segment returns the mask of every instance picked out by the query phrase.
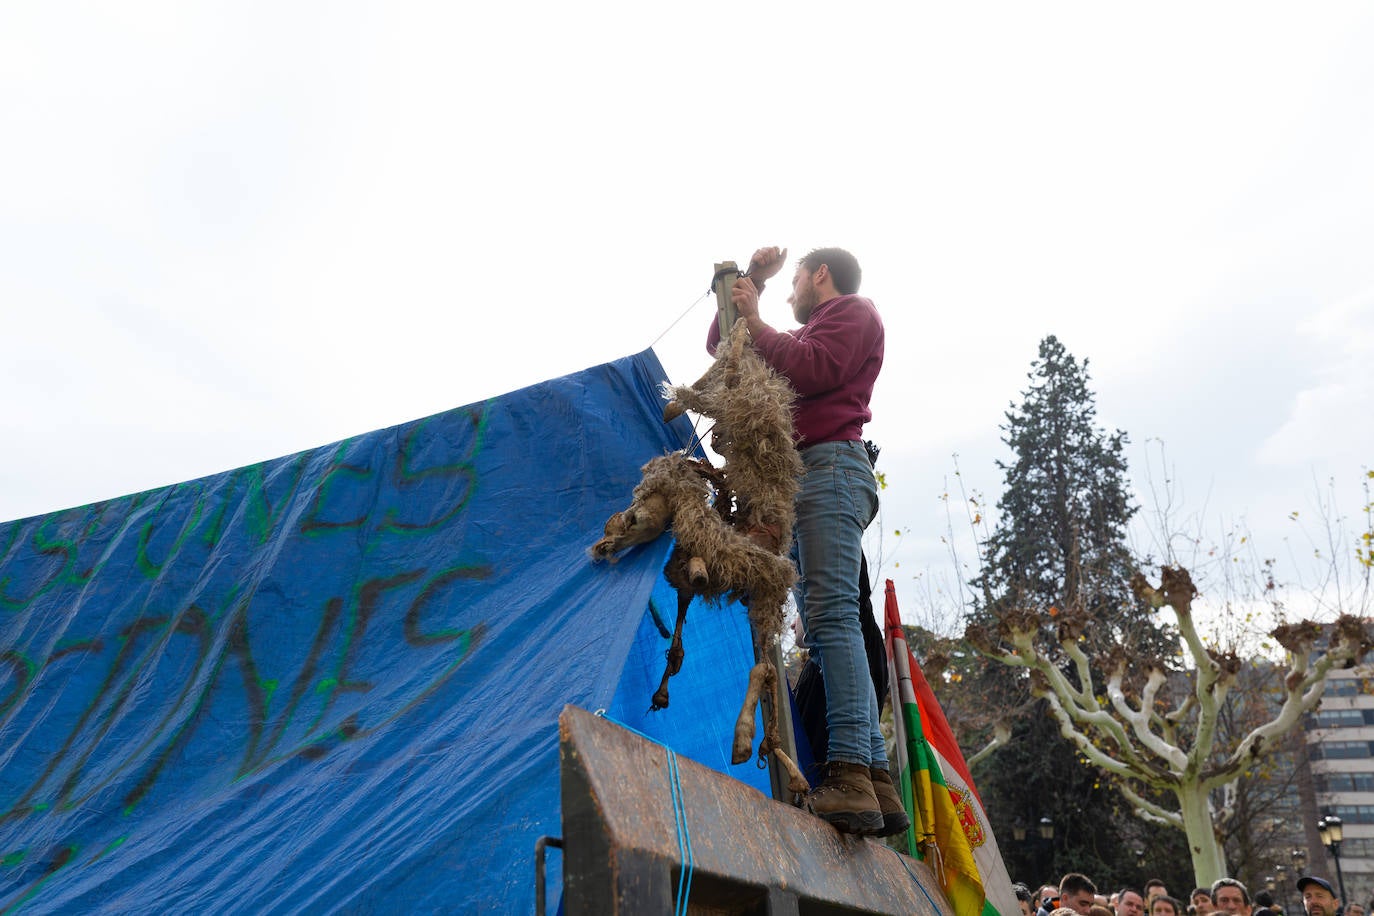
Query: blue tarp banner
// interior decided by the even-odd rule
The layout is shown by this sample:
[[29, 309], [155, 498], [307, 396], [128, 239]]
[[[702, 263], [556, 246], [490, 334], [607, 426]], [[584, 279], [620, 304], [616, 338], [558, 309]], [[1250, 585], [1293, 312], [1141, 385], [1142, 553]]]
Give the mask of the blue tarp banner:
[[639, 548], [614, 565], [592, 565], [586, 555], [610, 512], [624, 507], [645, 460], [691, 442], [688, 422], [662, 423], [659, 362], [650, 351], [475, 405], [222, 474], [0, 526], [0, 913], [499, 913], [532, 911], [534, 840], [560, 833], [556, 718], [565, 703], [600, 710], [767, 791], [754, 766], [728, 767], [729, 733], [751, 658], [747, 623], [739, 607], [693, 609], [686, 633], [688, 657], [668, 711], [644, 715], [661, 671], [676, 604], [660, 579], [669, 539]]

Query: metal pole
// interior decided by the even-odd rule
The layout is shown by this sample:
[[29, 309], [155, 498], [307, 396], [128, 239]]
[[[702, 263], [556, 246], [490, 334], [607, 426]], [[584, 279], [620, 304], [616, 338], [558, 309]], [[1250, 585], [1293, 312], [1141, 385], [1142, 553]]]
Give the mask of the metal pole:
[[[769, 659], [777, 673], [774, 696], [763, 701], [771, 703], [779, 732], [783, 751], [793, 761], [797, 761], [797, 752], [785, 665], [780, 643], [775, 641], [769, 652]], [[788, 786], [789, 778], [783, 767], [779, 765], [771, 754], [768, 759], [773, 797], [789, 804], [793, 803], [793, 795]]]
[[1339, 841], [1335, 841], [1331, 845], [1330, 849], [1335, 862], [1341, 899], [1342, 912], [1349, 902], [1346, 893], [1340, 861], [1340, 845]]
[[717, 296], [718, 312], [718, 324], [722, 341], [727, 340], [731, 330], [738, 316], [732, 298], [732, 289], [739, 275], [736, 262], [732, 261], [715, 263], [714, 288]]

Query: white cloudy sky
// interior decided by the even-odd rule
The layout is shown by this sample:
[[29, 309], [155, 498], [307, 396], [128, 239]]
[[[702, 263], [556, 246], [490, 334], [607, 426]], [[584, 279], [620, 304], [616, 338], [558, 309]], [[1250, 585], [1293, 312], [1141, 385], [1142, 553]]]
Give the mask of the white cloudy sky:
[[[1144, 468], [1149, 440], [1162, 440], [1186, 508], [1217, 528], [1244, 519], [1266, 555], [1288, 551], [1318, 483], [1335, 478], [1343, 512], [1358, 510], [1360, 471], [1374, 462], [1374, 10], [1366, 4], [821, 3], [131, 3], [17, 2], [0, 15], [0, 520], [16, 518], [216, 472], [446, 409], [645, 349], [703, 294], [714, 260], [745, 260], [756, 245], [851, 248], [888, 325], [888, 359], [869, 432], [885, 446], [884, 530], [909, 530], [883, 546], [909, 607], [949, 563], [939, 542], [946, 525], [941, 495], [958, 459], [967, 487], [996, 497], [1001, 413], [1019, 395], [1040, 337], [1053, 332], [1092, 367], [1102, 424], [1131, 433], [1133, 467]], [[693, 379], [707, 363], [700, 342], [712, 305], [704, 300], [656, 346], [674, 379]], [[778, 290], [764, 298], [765, 314], [784, 324], [788, 311]]]

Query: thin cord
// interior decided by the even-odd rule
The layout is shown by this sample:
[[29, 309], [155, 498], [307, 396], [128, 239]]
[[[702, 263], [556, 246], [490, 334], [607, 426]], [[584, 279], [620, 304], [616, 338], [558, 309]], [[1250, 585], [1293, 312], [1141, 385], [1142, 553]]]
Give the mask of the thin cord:
[[[713, 277], [712, 286], [696, 300], [689, 305], [672, 323], [651, 342], [650, 349], [654, 346], [694, 310], [701, 302], [714, 293], [715, 280]], [[691, 450], [693, 446], [699, 446], [704, 450], [703, 434], [696, 429], [700, 421], [694, 421], [692, 441], [683, 443], [684, 451]], [[711, 429], [715, 428], [713, 423]]]
[[713, 293], [709, 290], [689, 305], [687, 309], [664, 330], [650, 345], [651, 348], [655, 345], [704, 300]]
[[685, 865], [680, 871], [677, 912], [678, 916], [686, 916], [694, 867], [690, 836], [686, 824], [685, 802], [682, 796], [676, 753], [665, 745], [668, 757], [675, 817], [678, 829], [680, 857], [683, 853], [685, 844]]
[[[698, 429], [701, 418], [692, 421], [692, 435], [690, 441], [682, 441], [682, 450], [687, 453], [699, 449], [704, 455], [705, 451], [704, 437], [714, 429], [714, 423], [703, 433]], [[715, 280], [713, 279], [712, 288], [696, 300], [682, 313], [650, 344], [651, 348], [655, 345], [700, 304], [704, 299], [713, 294]]]
[[920, 881], [910, 869], [902, 855], [890, 846], [886, 846], [898, 859], [913, 881], [926, 897], [931, 904], [932, 908], [939, 912], [941, 908], [938, 906]]
[[694, 867], [694, 860], [690, 835], [686, 822], [685, 804], [681, 787], [676, 752], [668, 745], [609, 716], [604, 709], [598, 709], [594, 714], [664, 748], [667, 754], [671, 798], [676, 825], [680, 859], [682, 863], [678, 889], [678, 899], [675, 911], [676, 916], [686, 916]]
[[704, 453], [705, 445], [704, 440], [704, 436], [711, 433], [714, 429], [716, 424], [712, 423], [704, 433], [698, 431], [697, 427], [701, 420], [693, 421], [692, 432], [692, 440], [689, 442], [684, 442], [682, 450], [686, 453], [698, 448]]

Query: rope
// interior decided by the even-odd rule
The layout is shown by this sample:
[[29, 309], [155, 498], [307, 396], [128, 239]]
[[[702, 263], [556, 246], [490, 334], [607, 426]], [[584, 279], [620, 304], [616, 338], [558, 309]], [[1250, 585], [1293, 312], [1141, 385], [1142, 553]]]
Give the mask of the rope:
[[706, 430], [705, 433], [700, 432], [697, 427], [700, 423], [700, 418], [692, 423], [692, 436], [690, 442], [683, 442], [683, 453], [689, 453], [699, 447], [704, 452], [705, 447], [704, 440], [704, 436], [714, 430], [716, 424], [712, 423]]
[[664, 748], [666, 752], [671, 796], [676, 828], [680, 860], [683, 864], [680, 873], [675, 916], [686, 916], [694, 865], [690, 834], [686, 824], [685, 803], [683, 799], [676, 753], [671, 747], [609, 716], [604, 709], [598, 709], [594, 714]]
[[[660, 741], [612, 717], [603, 708], [595, 711], [594, 715], [613, 723], [650, 742], [663, 747], [666, 752], [672, 802], [679, 848], [679, 855], [683, 865], [680, 875], [675, 916], [686, 916], [694, 865], [690, 834], [686, 822], [685, 808], [676, 753], [672, 748]], [[934, 911], [939, 912], [940, 908], [907, 864], [904, 857], [890, 846], [884, 846], [896, 856], [912, 881], [927, 899]]]
[[688, 306], [686, 310], [679, 315], [662, 333], [651, 342], [650, 346], [651, 348], [655, 345], [665, 336], [694, 309], [712, 293], [709, 289], [708, 291]]
[[[742, 279], [751, 278], [751, 273], [748, 271], [740, 272], [736, 266], [735, 268], [723, 268], [714, 272], [708, 292], [708, 294], [715, 293], [718, 282], [728, 274], [733, 273], [737, 274], [737, 279]], [[760, 285], [760, 292], [762, 288]]]
[[739, 272], [737, 268], [729, 268], [716, 271], [713, 275], [710, 286], [706, 292], [696, 300], [651, 343], [650, 348], [656, 344], [707, 297], [715, 293], [718, 282], [728, 273], [736, 273], [738, 279], [750, 278], [750, 271]]
[[[713, 276], [711, 287], [697, 299], [690, 304], [672, 323], [651, 342], [650, 349], [654, 346], [670, 332], [698, 306], [701, 302], [714, 293], [717, 282], [725, 271], [720, 271]], [[691, 441], [682, 443], [684, 451], [691, 450], [693, 446], [705, 446], [703, 441], [704, 435], [697, 428], [699, 421], [693, 421], [693, 435]], [[747, 277], [749, 273], [741, 273], [739, 277]], [[707, 431], [708, 434], [714, 427], [714, 423]]]
[[[654, 346], [684, 319], [704, 300], [713, 292], [709, 290], [693, 302], [662, 332], [651, 342], [650, 349]], [[698, 431], [699, 420], [693, 422], [693, 434], [690, 441], [682, 441], [682, 447], [684, 451], [690, 451], [695, 446], [704, 446], [703, 439], [703, 434]]]
[[942, 910], [935, 902], [918, 878], [914, 874], [906, 863], [905, 857], [890, 846], [885, 846], [894, 854], [907, 872], [913, 882], [921, 891], [936, 912]]

